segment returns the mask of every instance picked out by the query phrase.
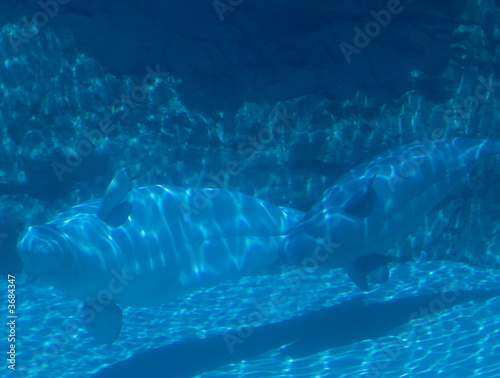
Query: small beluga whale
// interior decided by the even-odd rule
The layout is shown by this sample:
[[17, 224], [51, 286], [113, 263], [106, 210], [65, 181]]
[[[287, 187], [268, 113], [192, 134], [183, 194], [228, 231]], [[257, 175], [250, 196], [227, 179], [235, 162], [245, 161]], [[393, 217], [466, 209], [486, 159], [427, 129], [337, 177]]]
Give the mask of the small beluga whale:
[[500, 141], [482, 140], [461, 137], [416, 143], [391, 149], [371, 161], [354, 168], [339, 178], [333, 187], [327, 190], [319, 201], [314, 204], [297, 227], [293, 229], [285, 241], [285, 256], [291, 264], [319, 265], [329, 268], [343, 268], [355, 284], [364, 291], [369, 291], [368, 282], [383, 283], [389, 278], [389, 272], [386, 262], [391, 259], [383, 254], [397, 242], [411, 232], [456, 186], [473, 167], [484, 157], [500, 153]]
[[283, 254], [283, 239], [303, 216], [302, 212], [278, 206], [242, 193], [223, 189], [188, 189], [171, 186], [153, 185], [132, 190], [129, 170], [121, 170], [109, 185], [102, 200], [92, 200], [73, 207], [45, 225], [30, 227], [20, 235], [17, 247], [18, 254], [23, 261], [27, 272], [38, 276], [61, 291], [84, 301], [83, 312], [87, 329], [94, 338], [103, 343], [113, 343], [120, 334], [123, 313], [117, 305], [145, 307], [159, 305], [193, 290], [256, 271], [273, 263]]

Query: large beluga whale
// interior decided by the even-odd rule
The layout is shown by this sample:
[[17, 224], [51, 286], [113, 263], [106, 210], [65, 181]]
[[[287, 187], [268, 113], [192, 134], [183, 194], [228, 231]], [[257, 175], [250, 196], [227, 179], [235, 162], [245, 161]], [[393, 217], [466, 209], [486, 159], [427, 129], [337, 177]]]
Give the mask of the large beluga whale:
[[93, 337], [104, 343], [113, 343], [120, 333], [122, 316], [117, 304], [128, 306], [156, 306], [193, 290], [256, 271], [275, 262], [283, 253], [283, 237], [304, 217], [302, 212], [274, 205], [242, 193], [223, 189], [187, 189], [178, 187], [155, 185], [131, 190], [129, 170], [121, 170], [109, 185], [102, 200], [92, 200], [73, 207], [45, 225], [30, 227], [19, 236], [17, 250], [28, 272], [41, 277], [48, 283], [68, 294], [84, 301], [83, 311], [87, 328]]
[[389, 273], [386, 263], [388, 259], [384, 254], [394, 244], [412, 231], [456, 186], [471, 169], [484, 157], [500, 153], [500, 141], [482, 140], [461, 137], [415, 143], [386, 151], [371, 161], [354, 168], [339, 178], [333, 187], [327, 190], [319, 201], [314, 204], [297, 227], [293, 229], [285, 241], [285, 255], [292, 264], [318, 265], [330, 268], [343, 268], [355, 284], [363, 290], [369, 290], [368, 282], [381, 283], [388, 279]]

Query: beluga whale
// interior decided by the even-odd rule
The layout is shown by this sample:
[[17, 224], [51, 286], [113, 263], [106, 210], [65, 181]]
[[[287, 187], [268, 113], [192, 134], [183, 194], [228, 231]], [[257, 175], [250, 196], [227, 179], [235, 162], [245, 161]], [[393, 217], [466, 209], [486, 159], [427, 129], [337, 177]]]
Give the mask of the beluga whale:
[[297, 227], [292, 230], [285, 240], [285, 257], [293, 265], [306, 264], [334, 268], [343, 268], [354, 283], [365, 292], [369, 290], [369, 283], [383, 283], [389, 278], [386, 251], [413, 230], [461, 181], [464, 177], [483, 158], [500, 153], [500, 141], [473, 139], [464, 136], [439, 140], [430, 140], [390, 149], [373, 160], [353, 168], [338, 179], [308, 211]]
[[67, 210], [46, 224], [27, 228], [19, 237], [17, 251], [28, 273], [41, 277], [50, 285], [84, 302], [82, 310], [87, 330], [99, 342], [111, 344], [119, 337], [122, 321], [122, 314], [118, 305], [144, 307], [160, 305], [193, 290], [256, 271], [273, 263], [283, 254], [283, 239], [305, 214], [293, 209], [275, 206], [270, 203], [239, 192], [223, 189], [189, 189], [173, 186], [153, 185], [131, 190], [130, 172], [125, 169], [118, 172], [109, 185], [102, 199], [84, 202]]

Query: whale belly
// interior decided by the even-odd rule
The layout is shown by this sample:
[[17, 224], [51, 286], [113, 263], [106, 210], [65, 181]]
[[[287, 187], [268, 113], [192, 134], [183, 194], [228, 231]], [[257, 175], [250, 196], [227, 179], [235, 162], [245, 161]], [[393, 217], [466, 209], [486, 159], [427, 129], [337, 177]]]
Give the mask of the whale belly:
[[145, 307], [159, 305], [196, 289], [211, 286], [225, 280], [238, 278], [243, 275], [266, 266], [274, 262], [281, 252], [282, 244], [282, 237], [240, 237], [210, 241], [205, 241], [197, 245], [181, 247], [177, 250], [182, 258], [176, 260], [173, 256], [163, 264], [159, 264], [153, 269], [144, 269], [131, 280], [126, 289], [114, 298], [117, 303], [129, 306]]

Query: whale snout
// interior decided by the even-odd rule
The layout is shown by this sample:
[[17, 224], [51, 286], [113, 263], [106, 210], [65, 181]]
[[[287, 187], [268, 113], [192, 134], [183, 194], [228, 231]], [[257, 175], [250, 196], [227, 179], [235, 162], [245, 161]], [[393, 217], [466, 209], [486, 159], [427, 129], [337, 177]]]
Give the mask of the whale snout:
[[63, 235], [54, 227], [48, 226], [37, 226], [28, 228], [20, 235], [17, 245], [17, 253], [25, 265], [25, 268], [28, 273], [40, 276], [50, 283], [57, 281], [63, 278], [67, 270], [69, 246], [67, 241]]

